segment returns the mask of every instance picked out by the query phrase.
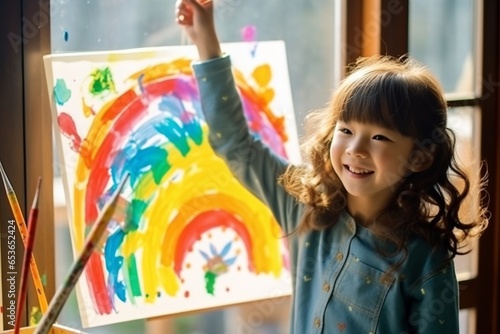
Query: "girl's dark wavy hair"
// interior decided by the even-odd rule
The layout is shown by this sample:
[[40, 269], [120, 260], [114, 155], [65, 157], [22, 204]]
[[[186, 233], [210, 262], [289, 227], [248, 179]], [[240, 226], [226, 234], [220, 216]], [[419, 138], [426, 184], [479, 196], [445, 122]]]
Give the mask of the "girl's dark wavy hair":
[[346, 207], [346, 191], [333, 169], [330, 159], [330, 149], [334, 128], [338, 120], [372, 123], [398, 131], [414, 139], [413, 157], [433, 155], [432, 165], [422, 172], [406, 175], [394, 194], [394, 199], [370, 227], [380, 236], [395, 244], [398, 252], [402, 251], [406, 253], [405, 242], [410, 235], [419, 235], [435, 246], [444, 245], [450, 252], [450, 258], [467, 252], [463, 247], [472, 237], [479, 236], [487, 225], [486, 211], [481, 204], [486, 172], [482, 179], [477, 169], [472, 172], [457, 162], [455, 151], [455, 134], [447, 126], [447, 106], [441, 86], [429, 70], [411, 58], [394, 58], [385, 56], [359, 59], [351, 68], [348, 75], [334, 92], [328, 107], [311, 113], [307, 119], [309, 135], [302, 145], [307, 165], [289, 167], [281, 179], [286, 190], [306, 205], [306, 211], [298, 228], [299, 232], [325, 229], [336, 223], [340, 214]]

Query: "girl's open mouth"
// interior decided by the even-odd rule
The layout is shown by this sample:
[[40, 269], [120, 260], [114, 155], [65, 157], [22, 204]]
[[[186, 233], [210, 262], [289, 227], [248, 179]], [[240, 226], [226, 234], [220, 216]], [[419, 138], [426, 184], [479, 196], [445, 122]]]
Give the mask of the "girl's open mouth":
[[365, 169], [353, 167], [348, 165], [344, 165], [345, 168], [350, 172], [354, 174], [361, 175], [368, 175], [373, 173], [374, 172], [366, 169]]

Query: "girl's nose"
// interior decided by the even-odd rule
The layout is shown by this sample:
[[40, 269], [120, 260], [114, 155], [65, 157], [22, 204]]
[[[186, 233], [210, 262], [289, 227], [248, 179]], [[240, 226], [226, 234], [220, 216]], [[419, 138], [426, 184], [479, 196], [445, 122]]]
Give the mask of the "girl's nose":
[[354, 140], [348, 147], [346, 151], [348, 155], [349, 155], [356, 158], [366, 158], [368, 154], [365, 146], [362, 141], [363, 140]]

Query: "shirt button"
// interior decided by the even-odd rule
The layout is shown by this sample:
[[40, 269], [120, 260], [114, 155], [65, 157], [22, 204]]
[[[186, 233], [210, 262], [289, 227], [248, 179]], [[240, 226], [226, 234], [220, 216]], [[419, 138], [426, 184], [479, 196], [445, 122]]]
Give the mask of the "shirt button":
[[314, 321], [314, 325], [317, 329], [318, 328], [321, 326], [321, 322], [319, 318], [315, 318]]
[[324, 292], [328, 292], [330, 289], [330, 285], [328, 283], [324, 283], [323, 288]]
[[338, 260], [339, 262], [343, 260], [343, 254], [340, 252], [339, 251], [336, 255], [337, 262]]

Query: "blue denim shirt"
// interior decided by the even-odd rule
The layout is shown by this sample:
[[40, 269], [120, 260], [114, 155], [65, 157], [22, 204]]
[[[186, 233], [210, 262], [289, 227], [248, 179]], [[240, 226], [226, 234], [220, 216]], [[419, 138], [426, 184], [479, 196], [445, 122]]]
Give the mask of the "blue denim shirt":
[[[374, 334], [434, 333], [445, 334], [458, 333], [458, 285], [453, 264], [445, 249], [434, 249], [421, 238], [415, 237], [407, 242], [408, 256], [397, 272], [390, 273], [388, 270], [398, 258], [379, 255], [380, 244], [370, 230], [356, 223], [347, 212], [343, 212], [337, 223], [327, 230], [313, 232], [294, 238], [290, 243], [292, 263], [293, 291], [290, 332], [299, 334], [314, 333], [331, 334], [335, 333]], [[276, 155], [261, 142], [254, 139], [250, 133], [242, 109], [242, 105], [232, 76], [230, 59], [227, 55], [212, 60], [193, 64], [200, 92], [203, 111], [210, 129], [209, 139], [213, 148], [228, 164], [235, 175], [246, 187], [271, 208], [274, 215], [286, 233], [293, 232], [301, 218], [304, 207], [277, 184], [277, 179], [286, 169], [288, 162]]]

